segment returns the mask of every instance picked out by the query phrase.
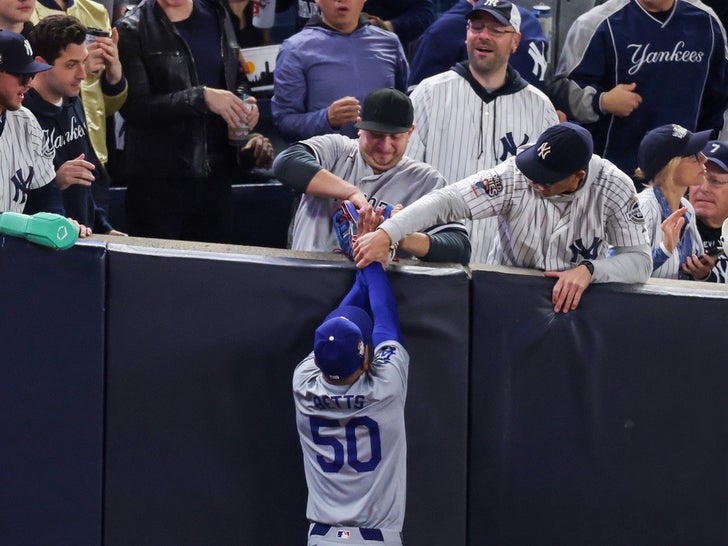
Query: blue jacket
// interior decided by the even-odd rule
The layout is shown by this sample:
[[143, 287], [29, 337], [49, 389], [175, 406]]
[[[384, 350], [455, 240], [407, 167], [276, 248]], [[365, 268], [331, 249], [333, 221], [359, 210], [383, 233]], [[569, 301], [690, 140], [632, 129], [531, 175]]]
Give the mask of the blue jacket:
[[[554, 80], [549, 85], [549, 93], [556, 107], [566, 112], [569, 117], [583, 123], [593, 136], [595, 153], [611, 161], [629, 175], [637, 168], [637, 152], [641, 139], [647, 131], [665, 124], [679, 124], [691, 131], [713, 129], [715, 134], [723, 128], [723, 117], [728, 101], [728, 64], [726, 40], [718, 20], [708, 12], [703, 4], [677, 0], [667, 20], [661, 21], [642, 8], [636, 0], [609, 0], [579, 17], [572, 26], [563, 48]], [[618, 117], [602, 111], [600, 107], [601, 95], [618, 85], [636, 83], [635, 92], [641, 96], [642, 102], [628, 117]]]
[[327, 109], [334, 101], [347, 96], [356, 97], [362, 104], [366, 95], [377, 89], [394, 87], [405, 92], [409, 68], [401, 44], [395, 35], [376, 26], [370, 25], [362, 18], [360, 25], [353, 33], [346, 35], [325, 26], [319, 16], [314, 16], [304, 29], [283, 42], [276, 61], [274, 76], [274, 93], [271, 103], [273, 121], [280, 134], [289, 141], [296, 141], [323, 134], [340, 133], [356, 139], [357, 131], [353, 124], [347, 124], [337, 129], [330, 126], [327, 117]]
[[[461, 61], [467, 60], [467, 50], [465, 45], [466, 31], [466, 16], [474, 7], [466, 0], [459, 0], [451, 9], [444, 13], [425, 31], [420, 40], [411, 64], [409, 86], [413, 87], [426, 78], [445, 71]], [[536, 17], [529, 11], [519, 6], [518, 8], [522, 19], [520, 28], [522, 36], [518, 49], [511, 57], [509, 63], [525, 80], [538, 88], [543, 90], [548, 48], [548, 42]]]
[[92, 191], [94, 185], [108, 188], [109, 182], [106, 172], [102, 167], [91, 145], [81, 100], [77, 97], [63, 100], [62, 106], [57, 106], [44, 100], [34, 88], [26, 93], [23, 103], [36, 117], [44, 133], [44, 148], [51, 148], [55, 151], [54, 164], [56, 171], [65, 162], [76, 158], [83, 153], [86, 160], [95, 164], [94, 175], [95, 179], [91, 187], [77, 184], [72, 185], [62, 191], [57, 186], [55, 180], [43, 188], [29, 193], [24, 213], [29, 214], [40, 212], [53, 212], [70, 217], [100, 233], [108, 233], [112, 228], [104, 211], [97, 204]]

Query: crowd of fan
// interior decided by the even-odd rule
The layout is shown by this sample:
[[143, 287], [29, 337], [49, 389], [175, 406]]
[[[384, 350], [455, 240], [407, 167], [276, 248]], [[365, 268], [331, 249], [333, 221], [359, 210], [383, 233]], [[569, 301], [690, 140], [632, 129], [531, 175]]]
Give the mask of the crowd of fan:
[[[574, 20], [556, 57], [534, 13], [506, 0], [459, 0], [437, 18], [433, 1], [320, 0], [294, 3], [279, 0], [277, 10], [297, 9], [296, 32], [282, 42], [276, 61], [270, 114], [278, 137], [292, 146], [274, 150], [273, 135], [254, 132], [261, 116], [240, 48], [272, 43], [271, 31], [253, 27], [252, 10], [260, 0], [145, 0], [131, 7], [117, 0], [100, 4], [92, 0], [0, 0], [0, 69], [1, 149], [26, 148], [28, 165], [1, 155], [0, 168], [7, 179], [0, 211], [55, 212], [77, 219], [85, 236], [93, 232], [123, 236], [109, 221], [109, 186], [123, 174], [129, 235], [218, 242], [229, 242], [233, 223], [231, 185], [256, 173], [267, 173], [304, 196], [292, 222], [293, 247], [299, 250], [332, 251], [358, 227], [332, 222], [343, 200], [350, 200], [375, 232], [344, 248], [360, 265], [387, 260], [398, 243], [400, 255], [426, 260], [500, 264], [541, 269], [559, 276], [553, 302], [574, 307], [589, 282], [643, 281], [644, 253], [651, 257], [647, 276], [728, 282], [728, 261], [722, 248], [721, 227], [728, 217], [728, 135], [728, 44], [721, 17], [707, 4], [683, 0], [606, 0]], [[556, 167], [544, 155], [558, 137], [585, 149], [578, 164], [563, 156]], [[619, 205], [601, 204], [600, 184], [630, 188]], [[557, 251], [549, 248], [561, 222], [571, 231]], [[451, 196], [421, 204], [432, 190]], [[635, 239], [623, 218], [638, 226], [644, 237]], [[549, 131], [568, 119], [563, 137]], [[540, 209], [546, 207], [545, 220], [537, 226]], [[110, 154], [122, 159], [109, 169]], [[422, 221], [421, 229], [400, 231]], [[559, 251], [572, 259], [552, 259]], [[572, 226], [568, 217], [583, 214]]]

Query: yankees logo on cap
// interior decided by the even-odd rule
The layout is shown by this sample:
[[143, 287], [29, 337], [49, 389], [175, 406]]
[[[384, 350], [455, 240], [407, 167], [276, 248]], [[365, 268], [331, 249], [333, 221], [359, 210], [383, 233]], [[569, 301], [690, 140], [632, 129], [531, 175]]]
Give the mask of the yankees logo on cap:
[[0, 71], [15, 74], [33, 74], [52, 69], [51, 65], [34, 61], [34, 57], [31, 45], [23, 36], [14, 32], [6, 30], [0, 30]]
[[480, 13], [487, 13], [493, 16], [501, 25], [513, 27], [516, 32], [520, 32], [521, 16], [516, 6], [507, 0], [479, 0], [473, 7], [471, 11], [466, 16], [466, 20], [469, 20]]
[[593, 154], [593, 143], [590, 133], [581, 126], [568, 122], [564, 122], [546, 129], [539, 137], [534, 145], [519, 153], [515, 159], [518, 169], [533, 182], [547, 186], [563, 180], [580, 170], [586, 170]]

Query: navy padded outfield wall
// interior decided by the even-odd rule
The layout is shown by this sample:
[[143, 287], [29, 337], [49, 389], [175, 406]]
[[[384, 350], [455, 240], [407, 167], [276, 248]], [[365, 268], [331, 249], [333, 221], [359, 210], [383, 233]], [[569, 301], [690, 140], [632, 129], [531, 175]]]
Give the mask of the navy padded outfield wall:
[[69, 251], [56, 251], [13, 238], [0, 236], [0, 405], [0, 544], [30, 546], [99, 544], [102, 536], [102, 490], [105, 286], [106, 280], [106, 248], [102, 242], [86, 243]]
[[550, 300], [551, 280], [489, 271], [473, 271], [473, 332], [488, 332], [488, 338], [473, 335], [471, 388], [470, 527], [471, 544], [591, 546], [638, 545], [728, 545], [728, 360], [722, 346], [727, 334], [728, 292], [705, 284], [681, 283], [683, 290], [636, 288], [620, 285], [597, 285], [589, 287], [577, 312], [555, 315]]
[[[294, 366], [311, 351], [314, 330], [350, 288], [355, 272], [352, 264], [218, 255], [162, 251], [146, 253], [110, 246], [109, 293], [105, 544], [109, 546], [239, 544], [299, 545], [305, 542], [307, 523], [305, 517], [306, 491], [301, 451], [295, 427], [291, 382]], [[412, 545], [464, 544], [465, 538], [467, 395], [468, 275], [461, 269], [409, 268], [391, 275], [400, 310], [405, 345], [411, 347], [412, 359], [407, 412], [409, 458], [408, 507], [405, 532]]]
[[[149, 242], [191, 250], [153, 248], [131, 238], [128, 245], [85, 240], [68, 251], [54, 252], [20, 240], [0, 238], [0, 343], [0, 545], [179, 546], [301, 545], [305, 540], [306, 489], [291, 392], [292, 368], [310, 351], [315, 327], [349, 289], [354, 277], [354, 266], [342, 258], [323, 261], [296, 258], [296, 253], [237, 247], [234, 253], [188, 244]], [[389, 272], [401, 312], [404, 340], [412, 356], [406, 415], [408, 442], [408, 495], [404, 543], [419, 546], [645, 545], [712, 546], [728, 544], [728, 372], [725, 350], [728, 288], [701, 283], [652, 281], [643, 286], [597, 285], [588, 289], [577, 312], [555, 315], [549, 298], [554, 281], [526, 272], [473, 268], [472, 278], [460, 267], [430, 268], [399, 264]]]

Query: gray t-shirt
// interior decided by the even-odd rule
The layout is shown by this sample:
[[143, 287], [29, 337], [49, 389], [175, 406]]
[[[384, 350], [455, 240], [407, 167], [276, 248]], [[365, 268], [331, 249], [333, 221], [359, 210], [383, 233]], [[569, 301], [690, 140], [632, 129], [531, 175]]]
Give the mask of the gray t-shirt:
[[[358, 141], [341, 135], [330, 134], [311, 138], [301, 142], [314, 152], [317, 160], [323, 168], [358, 187], [367, 197], [373, 206], [402, 204], [406, 206], [433, 190], [445, 186], [447, 182], [439, 172], [427, 164], [403, 157], [397, 165], [382, 174], [376, 174], [360, 155]], [[292, 248], [297, 250], [327, 252], [338, 248], [338, 244], [332, 225], [332, 216], [339, 206], [339, 199], [326, 198], [304, 195], [302, 199], [294, 220]]]

